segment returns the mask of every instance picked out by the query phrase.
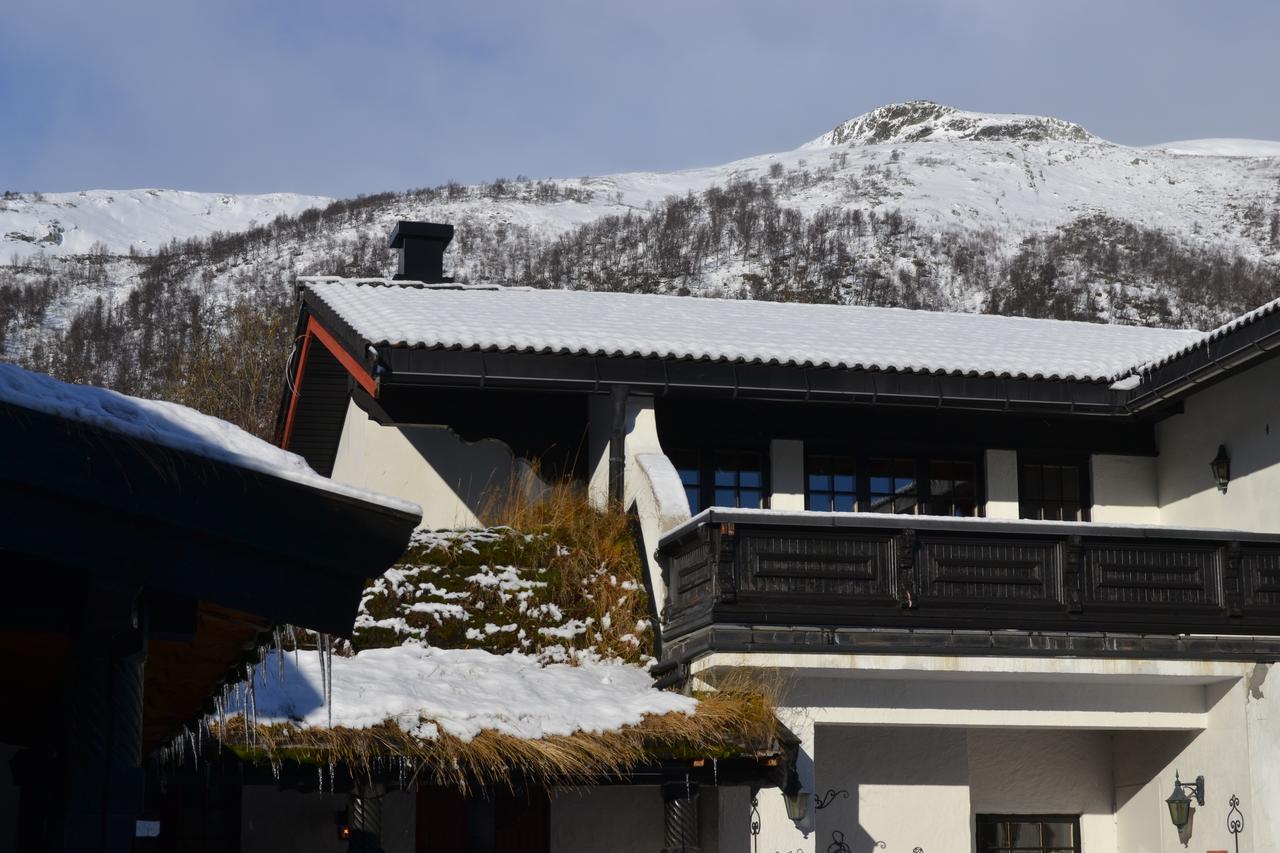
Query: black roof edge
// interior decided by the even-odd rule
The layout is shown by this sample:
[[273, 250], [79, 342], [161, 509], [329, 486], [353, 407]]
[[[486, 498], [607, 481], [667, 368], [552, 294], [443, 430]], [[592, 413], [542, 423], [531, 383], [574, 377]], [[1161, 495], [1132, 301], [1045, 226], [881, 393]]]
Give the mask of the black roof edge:
[[1274, 357], [1280, 349], [1280, 312], [1270, 312], [1210, 340], [1196, 345], [1179, 355], [1146, 371], [1139, 386], [1130, 392], [1125, 407], [1134, 412], [1142, 411], [1183, 396], [1239, 373], [1270, 357]]

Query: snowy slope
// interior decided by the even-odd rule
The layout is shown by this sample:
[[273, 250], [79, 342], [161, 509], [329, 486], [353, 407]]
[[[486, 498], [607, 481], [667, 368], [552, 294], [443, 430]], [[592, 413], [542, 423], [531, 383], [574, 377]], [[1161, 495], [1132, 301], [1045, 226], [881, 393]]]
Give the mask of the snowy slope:
[[136, 190], [92, 190], [79, 192], [12, 195], [0, 200], [0, 257], [7, 262], [14, 253], [23, 258], [39, 253], [62, 254], [84, 254], [100, 243], [110, 254], [127, 254], [131, 248], [149, 252], [175, 239], [206, 236], [214, 231], [233, 232], [268, 223], [280, 214], [295, 215], [311, 207], [324, 207], [330, 198], [283, 193], [244, 195], [188, 192], [175, 190], [140, 189]]
[[[979, 113], [920, 101], [889, 105], [842, 123], [794, 149], [686, 170], [433, 188], [351, 202], [351, 210], [271, 232], [266, 239], [164, 266], [160, 272], [222, 305], [270, 287], [283, 294], [298, 274], [388, 275], [395, 261], [384, 240], [397, 219], [450, 222], [458, 226], [445, 268], [460, 281], [803, 299], [784, 290], [830, 283], [823, 300], [962, 311], [999, 311], [1129, 324], [1211, 328], [1280, 294], [1280, 161], [1277, 142], [1204, 139], [1143, 148], [1113, 144], [1068, 121], [1052, 117]], [[112, 252], [153, 249], [174, 238], [249, 227], [329, 200], [302, 196], [222, 196], [162, 191], [94, 192], [0, 200], [0, 297], [7, 281], [39, 292], [8, 310], [0, 298], [0, 344], [8, 358], [22, 359], [42, 340], [55, 350], [75, 319], [98, 304], [120, 307], [142, 279], [143, 262], [121, 257], [94, 263], [80, 254], [99, 241]], [[680, 247], [688, 255], [657, 270], [662, 238], [689, 241], [691, 229], [630, 234], [617, 247], [609, 244], [625, 225], [609, 216], [644, 222], [669, 219], [671, 200], [695, 195], [695, 226], [709, 223], [712, 191], [745, 185], [766, 192], [769, 204], [746, 212], [799, 217], [772, 246], [738, 237], [733, 200], [727, 201], [712, 249]], [[854, 227], [834, 221], [833, 216], [860, 216]], [[1026, 296], [1027, 281], [1050, 283]], [[773, 288], [762, 295], [752, 279]], [[4, 266], [15, 251], [20, 265]]]

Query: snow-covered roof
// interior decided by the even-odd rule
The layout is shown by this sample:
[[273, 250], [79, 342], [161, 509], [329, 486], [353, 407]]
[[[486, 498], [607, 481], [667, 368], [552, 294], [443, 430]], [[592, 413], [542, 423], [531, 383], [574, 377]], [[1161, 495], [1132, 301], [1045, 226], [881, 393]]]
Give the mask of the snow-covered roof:
[[1145, 372], [1155, 369], [1248, 326], [1280, 310], [1280, 298], [1277, 298], [1231, 320], [1201, 335], [1197, 338], [1177, 348], [1162, 354], [1138, 366], [1134, 372]]
[[305, 278], [310, 297], [328, 307], [370, 345], [705, 360], [1014, 378], [1109, 381], [1132, 372], [1133, 367], [1202, 339], [1202, 332], [985, 315], [900, 309], [487, 286], [427, 285], [372, 279]]
[[0, 402], [109, 430], [132, 438], [225, 463], [335, 494], [418, 516], [422, 509], [415, 503], [340, 483], [318, 474], [301, 457], [270, 444], [225, 421], [175, 403], [136, 398], [102, 388], [67, 383], [8, 364], [0, 363]]
[[[442, 649], [408, 642], [402, 646], [364, 650], [351, 657], [332, 656], [330, 673], [322, 672], [322, 657], [311, 651], [299, 655], [283, 652], [283, 677], [276, 676], [280, 661], [272, 659], [256, 669], [252, 710], [258, 724], [293, 723], [306, 727], [369, 728], [393, 719], [405, 732], [430, 741], [442, 732], [468, 741], [487, 729], [527, 740], [580, 732], [601, 733], [640, 723], [646, 715], [695, 712], [697, 701], [681, 694], [656, 689], [648, 672], [635, 664], [593, 661], [543, 666], [535, 658], [517, 653], [498, 655], [478, 649]], [[326, 678], [331, 688], [325, 704]]]

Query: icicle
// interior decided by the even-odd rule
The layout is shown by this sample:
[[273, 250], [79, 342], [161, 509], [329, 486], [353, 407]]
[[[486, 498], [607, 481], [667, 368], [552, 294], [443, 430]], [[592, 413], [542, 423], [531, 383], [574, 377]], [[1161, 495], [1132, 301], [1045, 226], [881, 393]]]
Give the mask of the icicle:
[[324, 792], [324, 768], [317, 764], [318, 782], [318, 792], [323, 795]]
[[713, 757], [713, 786], [718, 787], [718, 759]]
[[285, 678], [284, 652], [283, 647], [283, 630], [277, 625], [273, 630], [274, 647], [277, 660], [278, 677], [281, 688], [284, 686]]

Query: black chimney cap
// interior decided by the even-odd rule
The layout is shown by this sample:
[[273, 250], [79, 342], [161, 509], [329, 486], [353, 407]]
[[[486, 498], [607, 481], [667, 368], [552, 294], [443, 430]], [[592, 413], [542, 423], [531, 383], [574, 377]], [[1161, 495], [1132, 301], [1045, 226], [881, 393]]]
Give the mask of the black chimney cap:
[[391, 232], [389, 240], [389, 248], [402, 248], [405, 237], [422, 238], [443, 241], [447, 243], [452, 240], [454, 233], [454, 226], [450, 224], [444, 224], [410, 221], [399, 221]]

